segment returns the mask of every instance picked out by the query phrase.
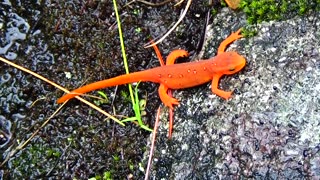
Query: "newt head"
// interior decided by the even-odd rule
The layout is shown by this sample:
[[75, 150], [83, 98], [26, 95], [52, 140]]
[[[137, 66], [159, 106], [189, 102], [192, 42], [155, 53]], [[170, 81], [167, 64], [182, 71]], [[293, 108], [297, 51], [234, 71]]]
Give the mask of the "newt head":
[[215, 72], [228, 75], [231, 74], [237, 73], [238, 72], [245, 66], [246, 62], [245, 58], [236, 52], [230, 51], [232, 52], [225, 52], [216, 56], [213, 63], [214, 67], [213, 66], [214, 72]]

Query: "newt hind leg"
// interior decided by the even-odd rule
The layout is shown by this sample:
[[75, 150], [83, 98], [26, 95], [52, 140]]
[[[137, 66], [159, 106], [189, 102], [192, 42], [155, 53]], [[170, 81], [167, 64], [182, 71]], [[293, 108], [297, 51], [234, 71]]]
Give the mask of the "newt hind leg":
[[238, 39], [242, 38], [244, 36], [240, 34], [241, 32], [241, 27], [239, 30], [231, 34], [223, 41], [221, 43], [218, 49], [218, 53], [216, 54], [220, 54], [224, 52], [225, 52], [226, 47], [231, 43]]
[[166, 65], [173, 65], [175, 63], [176, 59], [180, 58], [181, 57], [188, 57], [189, 55], [187, 51], [180, 49], [176, 49], [178, 50], [173, 50], [167, 57], [166, 61]]
[[[180, 102], [176, 99], [167, 94], [168, 89], [169, 88], [162, 84], [161, 83], [158, 91], [161, 101], [167, 106], [171, 109], [173, 109], [173, 105], [178, 105], [179, 103]], [[173, 65], [175, 62], [177, 58], [181, 57], [185, 57], [189, 56], [187, 51], [178, 49], [171, 52], [167, 57], [166, 61], [166, 65]]]
[[178, 105], [179, 103], [180, 102], [176, 99], [172, 97], [171, 97], [167, 94], [168, 88], [169, 87], [164, 86], [166, 85], [160, 84], [160, 86], [158, 90], [159, 95], [162, 102], [171, 109], [173, 109], [173, 105]]

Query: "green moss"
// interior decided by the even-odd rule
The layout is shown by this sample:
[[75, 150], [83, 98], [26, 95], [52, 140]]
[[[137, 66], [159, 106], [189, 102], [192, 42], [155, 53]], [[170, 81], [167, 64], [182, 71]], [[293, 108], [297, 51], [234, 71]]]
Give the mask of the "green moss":
[[225, 1], [220, 1], [220, 4], [224, 7], [228, 7]]
[[90, 180], [109, 180], [113, 179], [112, 176], [112, 175], [111, 171], [107, 171], [103, 173], [103, 176], [97, 175], [94, 177], [88, 179]]
[[125, 102], [131, 102], [130, 96], [129, 95], [127, 91], [120, 91], [120, 93]]
[[112, 156], [114, 161], [117, 162], [121, 161], [120, 160], [120, 156], [116, 155], [114, 155]]
[[94, 100], [95, 105], [100, 106], [103, 104], [107, 104], [109, 101], [106, 93], [102, 91], [99, 91], [97, 92], [101, 98], [96, 100]]
[[112, 178], [112, 173], [109, 171], [105, 171], [107, 172], [104, 172], [103, 176], [103, 180], [111, 180]]
[[218, 10], [216, 8], [212, 8], [211, 13], [213, 16], [217, 15], [218, 14]]
[[256, 35], [257, 33], [257, 29], [254, 28], [256, 27], [251, 26], [247, 26], [243, 28], [242, 27], [241, 34], [245, 37], [252, 37]]
[[[54, 162], [58, 160], [61, 156], [61, 151], [57, 148], [52, 148], [48, 146], [42, 144], [36, 143], [30, 143], [30, 144], [18, 153], [17, 153], [16, 157], [12, 159], [11, 163], [14, 168], [15, 173], [12, 177], [14, 178], [12, 179], [21, 179], [23, 175], [23, 177], [30, 177], [35, 175], [36, 174], [40, 174], [48, 172], [50, 168], [48, 165], [48, 162]], [[37, 172], [32, 172], [33, 168], [37, 170]]]
[[307, 13], [310, 11], [320, 11], [320, 0], [242, 0], [239, 8], [246, 14], [248, 23], [250, 24], [261, 23], [262, 21], [279, 20], [284, 20], [293, 17], [297, 15], [302, 15]]

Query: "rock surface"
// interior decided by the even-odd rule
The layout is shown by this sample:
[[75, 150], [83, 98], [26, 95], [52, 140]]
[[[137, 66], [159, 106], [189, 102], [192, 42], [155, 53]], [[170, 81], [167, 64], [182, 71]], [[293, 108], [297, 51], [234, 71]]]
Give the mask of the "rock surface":
[[[244, 178], [265, 179], [301, 179], [305, 178], [316, 179], [320, 177], [320, 79], [320, 13], [315, 13], [307, 16], [295, 18], [279, 22], [267, 22], [257, 26], [258, 34], [250, 38], [244, 38], [233, 43], [228, 50], [233, 50], [244, 56], [247, 61], [246, 67], [239, 74], [223, 78], [220, 83], [221, 89], [228, 90], [235, 89], [234, 96], [231, 100], [225, 101], [211, 93], [209, 86], [193, 89], [188, 92], [179, 91], [174, 93], [174, 96], [181, 100], [181, 104], [176, 108], [174, 120], [174, 130], [172, 140], [166, 140], [168, 126], [167, 122], [162, 122], [160, 126], [160, 140], [157, 141], [152, 171], [152, 177], [168, 179], [240, 179]], [[218, 36], [222, 33], [238, 30], [229, 21], [237, 20], [241, 26], [243, 22], [241, 17], [232, 16], [230, 10], [224, 9], [215, 19], [211, 31], [213, 36]], [[228, 17], [229, 22], [221, 21], [222, 17]], [[167, 111], [162, 116], [163, 121], [167, 119]], [[216, 44], [222, 39], [213, 38]], [[226, 37], [227, 33], [221, 36]]]

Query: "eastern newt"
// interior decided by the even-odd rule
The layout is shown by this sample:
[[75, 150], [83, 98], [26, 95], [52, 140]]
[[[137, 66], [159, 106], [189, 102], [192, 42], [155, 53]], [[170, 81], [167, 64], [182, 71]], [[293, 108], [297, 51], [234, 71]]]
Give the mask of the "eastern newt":
[[240, 55], [236, 52], [225, 52], [227, 45], [243, 36], [240, 34], [241, 28], [237, 32], [233, 33], [220, 44], [217, 55], [207, 60], [204, 60], [193, 62], [173, 64], [177, 57], [188, 56], [188, 53], [184, 50], [175, 50], [170, 53], [168, 57], [168, 66], [155, 67], [151, 69], [118, 76], [110, 79], [103, 80], [89, 84], [74, 90], [58, 99], [57, 103], [62, 103], [78, 95], [99, 89], [114, 86], [136, 82], [145, 81], [152, 82], [161, 84], [158, 91], [161, 101], [170, 108], [173, 108], [173, 105], [177, 105], [179, 104], [178, 100], [172, 97], [168, 96], [167, 92], [168, 88], [173, 89], [180, 89], [192, 87], [206, 83], [212, 80], [211, 88], [213, 93], [225, 99], [230, 99], [232, 92], [228, 92], [218, 89], [219, 78], [224, 75], [229, 75], [237, 73], [245, 66], [246, 62], [245, 58]]

